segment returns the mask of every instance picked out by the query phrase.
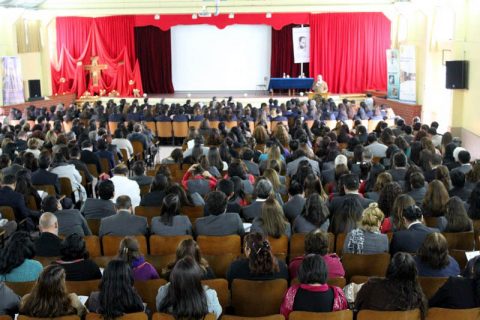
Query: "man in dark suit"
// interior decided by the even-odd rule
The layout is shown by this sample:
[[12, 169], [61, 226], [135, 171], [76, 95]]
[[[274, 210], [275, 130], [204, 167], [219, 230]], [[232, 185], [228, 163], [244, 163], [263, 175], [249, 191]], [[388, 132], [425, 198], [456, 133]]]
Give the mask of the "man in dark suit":
[[80, 156], [80, 160], [86, 164], [86, 165], [90, 164], [94, 164], [96, 167], [99, 174], [102, 172], [100, 162], [98, 157], [93, 151], [93, 147], [92, 143], [88, 140], [84, 140], [81, 145], [82, 149]]
[[394, 232], [390, 247], [390, 254], [393, 256], [397, 252], [404, 252], [415, 253], [422, 245], [427, 235], [433, 232], [439, 232], [439, 229], [430, 228], [423, 225], [421, 221], [422, 217], [422, 210], [417, 206], [411, 206], [404, 209], [403, 214], [403, 218], [406, 229]]
[[85, 176], [86, 180], [87, 183], [91, 183], [93, 181], [93, 177], [90, 173], [86, 165], [83, 161], [80, 160], [80, 149], [76, 146], [75, 146], [70, 149], [69, 155], [70, 153], [70, 159], [68, 162], [69, 164], [73, 164], [78, 172], [83, 174]]
[[[102, 139], [99, 139], [97, 143], [97, 147], [98, 151], [94, 153], [98, 158], [99, 159], [106, 159], [108, 162], [110, 169], [113, 169], [115, 166], [115, 161], [113, 153], [112, 153], [106, 149], [108, 148], [106, 141]], [[106, 173], [110, 174], [110, 171]]]
[[47, 150], [40, 154], [38, 164], [39, 168], [34, 172], [33, 172], [31, 176], [31, 180], [33, 185], [54, 185], [56, 193], [59, 194], [60, 192], [60, 183], [57, 174], [48, 171], [51, 161], [51, 157]]
[[457, 196], [463, 201], [465, 202], [469, 199], [471, 191], [471, 190], [465, 187], [465, 184], [466, 180], [465, 175], [462, 171], [458, 170], [453, 170], [450, 174], [450, 176], [453, 188], [448, 191], [450, 197]]
[[100, 219], [111, 216], [116, 214], [115, 204], [111, 200], [114, 196], [114, 186], [113, 181], [107, 180], [101, 182], [98, 187], [98, 191], [99, 199], [87, 198], [80, 211], [86, 219]]
[[25, 168], [22, 167], [22, 166], [16, 163], [12, 163], [12, 162], [8, 154], [4, 154], [0, 156], [1, 158], [0, 162], [2, 163], [2, 167], [1, 172], [4, 176], [8, 175], [12, 175], [15, 176], [17, 172]]
[[424, 198], [426, 193], [425, 182], [423, 174], [419, 172], [415, 172], [410, 175], [411, 192], [406, 193], [414, 199], [417, 206], [421, 207]]
[[293, 221], [296, 217], [300, 215], [304, 207], [306, 200], [303, 194], [304, 192], [303, 186], [299, 183], [293, 180], [290, 184], [288, 191], [289, 196], [289, 200], [283, 205], [283, 211], [285, 215], [289, 221]]
[[140, 187], [145, 186], [145, 185], [150, 186], [153, 180], [153, 177], [145, 175], [145, 162], [142, 160], [138, 160], [140, 161], [136, 161], [132, 167], [132, 170], [134, 175], [130, 177], [130, 180], [133, 180], [137, 182]]
[[263, 204], [266, 200], [273, 192], [273, 187], [270, 181], [266, 179], [262, 179], [256, 184], [254, 192], [257, 196], [257, 197], [251, 204], [247, 206], [242, 209], [242, 216], [244, 221], [251, 222], [255, 217], [260, 217]]
[[[216, 191], [219, 191], [223, 193], [227, 198], [226, 212], [240, 214], [242, 209], [242, 208], [238, 202], [229, 200], [234, 196], [234, 182], [230, 179], [222, 179], [217, 182], [216, 189]], [[205, 206], [204, 209], [204, 216], [206, 216], [210, 215], [210, 213], [207, 206]]]
[[60, 252], [61, 240], [58, 236], [58, 223], [57, 219], [55, 215], [49, 212], [44, 212], [41, 216], [39, 220], [40, 237], [35, 241], [35, 251], [37, 256], [46, 257], [56, 257], [60, 256]]
[[407, 163], [407, 159], [404, 153], [402, 152], [397, 152], [394, 156], [393, 160], [394, 166], [394, 167], [386, 172], [390, 173], [392, 175], [393, 181], [400, 182], [398, 181], [403, 181], [405, 180], [405, 176], [407, 169], [406, 167]]
[[259, 168], [258, 164], [252, 161], [252, 160], [254, 156], [254, 152], [250, 149], [244, 149], [242, 157], [243, 157], [243, 161], [245, 164], [247, 168], [249, 173], [255, 176], [259, 176], [260, 174]]
[[143, 147], [144, 151], [147, 151], [148, 147], [148, 141], [147, 137], [142, 131], [142, 127], [139, 123], [135, 124], [133, 130], [135, 131], [126, 138], [132, 142], [134, 141], [138, 141], [141, 142]]
[[332, 200], [330, 201], [328, 206], [332, 217], [337, 214], [341, 214], [342, 205], [345, 200], [350, 199], [354, 200], [359, 202], [364, 209], [368, 207], [373, 200], [364, 198], [358, 193], [359, 183], [359, 179], [357, 175], [353, 174], [347, 174], [342, 176], [343, 187], [344, 189], [345, 195], [341, 196], [334, 196]]
[[99, 231], [99, 236], [112, 235], [124, 236], [143, 235], [147, 235], [147, 218], [133, 215], [132, 203], [129, 196], [122, 195], [118, 197], [116, 201], [116, 206], [117, 212], [114, 216], [106, 217], [101, 220]]
[[57, 217], [59, 230], [59, 234], [65, 236], [75, 233], [81, 236], [88, 235], [92, 235], [86, 220], [77, 209], [63, 209], [61, 203], [57, 200], [55, 196], [48, 196], [42, 200], [42, 208], [43, 212], [51, 212]]
[[438, 167], [438, 166], [442, 165], [442, 157], [439, 155], [436, 154], [431, 157], [431, 170], [428, 170], [424, 172], [424, 177], [426, 182], [427, 181], [429, 183], [435, 179], [436, 175], [436, 171]]
[[227, 197], [223, 192], [217, 191], [211, 191], [206, 198], [206, 204], [205, 208], [207, 208], [210, 215], [196, 220], [195, 225], [196, 235], [223, 236], [236, 234], [243, 236], [245, 232], [241, 218], [237, 213], [226, 212], [227, 206]]
[[[466, 176], [466, 174], [473, 169], [470, 163], [471, 158], [470, 153], [466, 150], [460, 147], [457, 147], [459, 148], [455, 149], [453, 154], [460, 166], [457, 167], [451, 170], [452, 172], [455, 171], [459, 171], [463, 172]], [[457, 152], [457, 149], [461, 149], [461, 150]]]
[[25, 203], [24, 196], [20, 193], [14, 191], [16, 186], [16, 177], [12, 175], [5, 175], [2, 180], [2, 184], [0, 190], [0, 206], [7, 206], [13, 209], [16, 221], [19, 222], [25, 219], [29, 218], [34, 222], [38, 221], [39, 216], [40, 216], [38, 212], [35, 212], [28, 209]]

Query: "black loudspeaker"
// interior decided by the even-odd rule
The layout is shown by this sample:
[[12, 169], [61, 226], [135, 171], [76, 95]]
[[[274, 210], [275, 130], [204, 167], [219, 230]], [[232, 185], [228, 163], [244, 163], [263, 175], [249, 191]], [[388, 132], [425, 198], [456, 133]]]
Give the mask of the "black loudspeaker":
[[462, 60], [455, 61], [446, 61], [446, 89], [468, 89], [468, 61]]
[[36, 79], [32, 80], [28, 80], [29, 97], [30, 99], [34, 98], [38, 98], [41, 97], [41, 89], [40, 80]]

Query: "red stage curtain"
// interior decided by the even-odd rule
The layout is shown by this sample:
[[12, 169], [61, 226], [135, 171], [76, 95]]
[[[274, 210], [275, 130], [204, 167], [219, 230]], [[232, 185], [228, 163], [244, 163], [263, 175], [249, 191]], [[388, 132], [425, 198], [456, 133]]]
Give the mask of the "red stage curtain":
[[386, 90], [387, 82], [386, 57], [386, 49], [390, 48], [390, 32], [391, 22], [381, 13], [329, 13], [325, 14], [311, 14], [310, 19], [311, 50], [310, 75], [315, 76], [321, 73], [329, 86], [329, 91], [335, 93], [360, 93], [370, 89]]
[[152, 26], [147, 26], [143, 27], [136, 27], [134, 31], [135, 34], [136, 52], [140, 66], [144, 91], [148, 93], [174, 93], [172, 81], [171, 50], [171, 39], [170, 30], [163, 31], [156, 27]]
[[[140, 71], [135, 55], [134, 29], [135, 21], [134, 16], [114, 16], [116, 17], [92, 18], [70, 17], [56, 18], [57, 34], [57, 45], [58, 59], [52, 63], [52, 76], [53, 94], [72, 92], [81, 97], [87, 90], [92, 94], [102, 94], [103, 89], [106, 94], [116, 90], [120, 96], [131, 96], [136, 88], [139, 94], [143, 94]], [[87, 76], [89, 72], [85, 70], [85, 65], [89, 65], [93, 56], [98, 56], [98, 64], [107, 65], [107, 69], [101, 71], [101, 76], [98, 87], [92, 85], [91, 79], [87, 82]]]
[[[284, 72], [292, 77], [298, 77], [301, 73], [301, 69], [300, 64], [294, 63], [293, 41], [292, 28], [299, 25], [289, 24], [291, 25], [286, 26], [279, 30], [272, 29], [271, 52], [271, 77], [282, 77]], [[309, 72], [309, 63], [304, 63], [303, 68], [304, 73], [308, 78]]]

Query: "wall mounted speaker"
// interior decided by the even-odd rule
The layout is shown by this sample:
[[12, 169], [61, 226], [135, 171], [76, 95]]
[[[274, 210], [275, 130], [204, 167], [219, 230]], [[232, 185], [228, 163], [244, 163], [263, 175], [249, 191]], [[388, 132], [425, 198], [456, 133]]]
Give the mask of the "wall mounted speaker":
[[446, 89], [468, 89], [468, 61], [464, 60], [459, 60], [455, 61], [446, 61]]

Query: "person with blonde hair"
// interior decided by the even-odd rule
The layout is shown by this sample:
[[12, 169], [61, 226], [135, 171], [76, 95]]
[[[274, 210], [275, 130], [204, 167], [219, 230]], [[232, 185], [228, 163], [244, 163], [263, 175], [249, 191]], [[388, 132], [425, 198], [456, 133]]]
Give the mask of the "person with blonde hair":
[[266, 236], [270, 236], [275, 238], [279, 238], [283, 235], [286, 235], [289, 239], [291, 235], [291, 229], [290, 225], [284, 216], [282, 207], [272, 194], [267, 199], [262, 205], [260, 217], [255, 218], [252, 223], [250, 231], [253, 232], [260, 232]]
[[264, 171], [263, 176], [271, 182], [275, 193], [283, 194], [287, 194], [286, 186], [285, 185], [281, 183], [280, 177], [276, 170], [272, 169], [273, 168], [269, 168]]
[[372, 254], [388, 252], [389, 248], [388, 236], [380, 232], [380, 227], [384, 218], [384, 214], [376, 202], [372, 203], [363, 211], [361, 220], [358, 228], [354, 229], [347, 234], [344, 244], [343, 251], [344, 253], [365, 254]]

